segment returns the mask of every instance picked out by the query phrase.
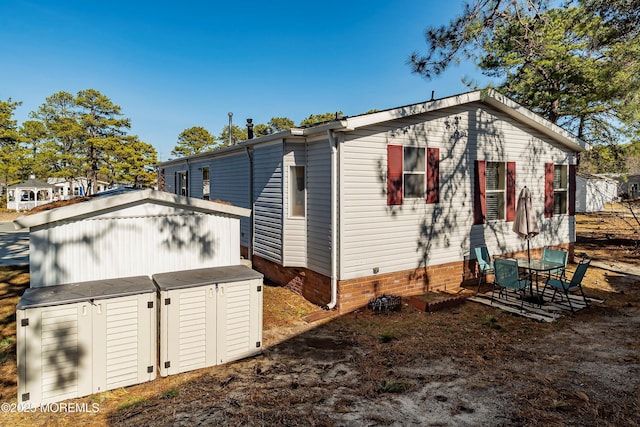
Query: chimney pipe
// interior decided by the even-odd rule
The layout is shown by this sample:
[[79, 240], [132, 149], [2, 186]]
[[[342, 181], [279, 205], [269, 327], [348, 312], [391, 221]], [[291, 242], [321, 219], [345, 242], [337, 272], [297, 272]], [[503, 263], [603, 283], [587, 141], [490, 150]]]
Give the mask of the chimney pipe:
[[253, 125], [252, 120], [253, 119], [249, 118], [247, 120], [247, 134], [249, 141], [251, 138], [252, 140], [254, 136], [253, 129]]

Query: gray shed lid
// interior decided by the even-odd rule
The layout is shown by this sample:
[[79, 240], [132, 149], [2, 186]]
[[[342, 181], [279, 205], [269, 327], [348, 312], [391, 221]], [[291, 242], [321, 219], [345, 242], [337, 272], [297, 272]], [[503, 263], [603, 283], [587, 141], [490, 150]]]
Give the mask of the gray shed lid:
[[262, 274], [244, 265], [229, 266], [208, 268], [163, 273], [159, 273], [152, 276], [153, 280], [161, 291], [183, 288], [202, 286], [212, 284], [217, 284], [264, 278]]
[[26, 289], [16, 308], [19, 310], [23, 309], [67, 304], [98, 299], [105, 299], [140, 294], [156, 292], [157, 290], [152, 281], [146, 276], [130, 277], [56, 285], [38, 288], [30, 288]]

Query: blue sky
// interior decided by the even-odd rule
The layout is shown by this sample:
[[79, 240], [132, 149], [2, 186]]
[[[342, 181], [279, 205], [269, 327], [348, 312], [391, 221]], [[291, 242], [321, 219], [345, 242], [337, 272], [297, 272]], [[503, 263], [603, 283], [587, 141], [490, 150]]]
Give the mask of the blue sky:
[[448, 23], [462, 8], [462, 1], [438, 2], [425, 0], [318, 2], [270, 1], [153, 1], [1, 0], [0, 5], [0, 38], [3, 42], [3, 62], [0, 66], [0, 100], [23, 101], [14, 117], [21, 123], [51, 95], [62, 90], [74, 94], [83, 89], [96, 89], [122, 108], [123, 116], [132, 119], [130, 133], [155, 146], [161, 160], [167, 160], [182, 130], [201, 125], [217, 137], [228, 122], [228, 112], [233, 112], [233, 123], [243, 127], [248, 117], [256, 123], [267, 123], [271, 117], [289, 117], [297, 123], [310, 115], [342, 110], [346, 115], [356, 115], [372, 109], [386, 109], [430, 99], [432, 89], [438, 98], [466, 91], [462, 77], [486, 81], [472, 64], [464, 64], [452, 68], [442, 76], [430, 81], [412, 73], [406, 62], [413, 50], [424, 50], [423, 32], [428, 26]]

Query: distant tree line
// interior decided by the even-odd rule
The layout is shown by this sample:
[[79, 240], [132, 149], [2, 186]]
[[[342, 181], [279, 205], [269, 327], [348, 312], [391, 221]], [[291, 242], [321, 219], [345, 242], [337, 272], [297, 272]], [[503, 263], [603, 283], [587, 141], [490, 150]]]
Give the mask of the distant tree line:
[[32, 174], [40, 178], [53, 177], [63, 178], [69, 181], [79, 178], [87, 178], [87, 195], [96, 187], [98, 180], [114, 183], [125, 183], [137, 186], [149, 186], [157, 180], [154, 166], [157, 162], [157, 153], [153, 146], [127, 133], [131, 126], [130, 120], [122, 115], [121, 108], [96, 89], [80, 90], [76, 95], [62, 91], [52, 95], [36, 110], [30, 113], [30, 118], [19, 126], [13, 117], [15, 109], [22, 103], [11, 100], [0, 101], [0, 182], [7, 184], [26, 179]]
[[[229, 145], [229, 127], [228, 125], [223, 128], [218, 137], [214, 137], [208, 130], [200, 126], [194, 126], [184, 130], [178, 137], [177, 142], [170, 155], [176, 158], [189, 156], [225, 147]], [[285, 117], [274, 117], [267, 123], [253, 124], [253, 135], [255, 138], [291, 129], [295, 126], [295, 122], [289, 118]], [[302, 127], [335, 119], [343, 115], [342, 111], [334, 113], [313, 114], [301, 121], [298, 126]], [[232, 144], [247, 140], [249, 137], [247, 127], [242, 128], [232, 124], [231, 129], [231, 140]]]

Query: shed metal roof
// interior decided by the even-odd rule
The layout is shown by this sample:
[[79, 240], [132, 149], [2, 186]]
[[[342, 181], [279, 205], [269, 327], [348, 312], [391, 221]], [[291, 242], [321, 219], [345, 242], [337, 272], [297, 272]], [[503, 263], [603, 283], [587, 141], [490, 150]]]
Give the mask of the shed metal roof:
[[66, 206], [18, 218], [14, 222], [15, 228], [34, 227], [54, 222], [93, 217], [105, 212], [125, 208], [143, 203], [155, 203], [205, 213], [219, 213], [247, 217], [251, 214], [249, 209], [239, 207], [222, 203], [177, 195], [162, 191], [147, 189], [145, 190], [133, 191], [126, 193], [96, 198], [89, 201]]

